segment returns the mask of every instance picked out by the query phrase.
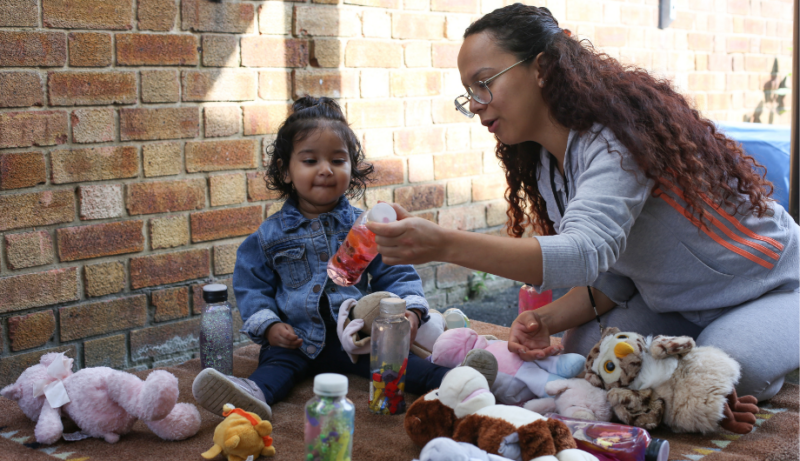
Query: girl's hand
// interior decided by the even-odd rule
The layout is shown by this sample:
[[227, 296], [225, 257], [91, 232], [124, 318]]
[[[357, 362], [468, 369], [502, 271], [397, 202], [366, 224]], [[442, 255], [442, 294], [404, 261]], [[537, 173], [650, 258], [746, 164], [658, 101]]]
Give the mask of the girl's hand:
[[551, 346], [549, 330], [548, 326], [544, 323], [539, 315], [533, 310], [522, 312], [512, 324], [510, 335], [508, 342], [508, 348], [510, 352], [518, 354], [521, 359], [525, 361], [532, 361], [542, 359], [558, 353], [563, 350], [563, 345]]
[[396, 210], [398, 217], [398, 221], [393, 223], [384, 223], [370, 222], [366, 225], [376, 236], [376, 242], [378, 246], [378, 251], [382, 256], [382, 261], [388, 265], [409, 264], [420, 264], [432, 261], [441, 260], [444, 253], [446, 241], [444, 229], [429, 221], [421, 218], [413, 217], [399, 205], [391, 204]]
[[282, 347], [288, 349], [297, 349], [301, 345], [303, 340], [296, 335], [291, 325], [284, 323], [273, 323], [268, 329], [266, 333], [267, 339], [270, 345], [273, 346]]
[[419, 320], [416, 314], [408, 310], [405, 312], [405, 316], [408, 320], [410, 324], [410, 342], [409, 347], [414, 344], [415, 339], [419, 326]]

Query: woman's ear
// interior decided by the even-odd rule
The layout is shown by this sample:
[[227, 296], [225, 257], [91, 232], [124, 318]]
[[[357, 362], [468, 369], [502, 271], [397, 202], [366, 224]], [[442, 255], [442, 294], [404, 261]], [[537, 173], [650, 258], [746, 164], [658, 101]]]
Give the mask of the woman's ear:
[[544, 52], [541, 52], [534, 58], [533, 63], [534, 77], [537, 84], [540, 88], [544, 86], [544, 81], [542, 77], [542, 67], [541, 62]]

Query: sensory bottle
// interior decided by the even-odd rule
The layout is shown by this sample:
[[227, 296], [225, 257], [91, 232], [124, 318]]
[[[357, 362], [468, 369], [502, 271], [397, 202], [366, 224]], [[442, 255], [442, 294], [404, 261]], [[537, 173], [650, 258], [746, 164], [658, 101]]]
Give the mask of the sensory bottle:
[[393, 207], [386, 203], [378, 203], [370, 210], [362, 213], [358, 218], [335, 255], [328, 260], [327, 273], [333, 282], [341, 286], [351, 286], [359, 282], [364, 271], [377, 254], [377, 245], [375, 241], [375, 235], [366, 226], [366, 222], [393, 222], [397, 220], [397, 216]]
[[519, 313], [530, 310], [534, 310], [552, 302], [553, 299], [551, 290], [547, 290], [539, 293], [530, 285], [525, 284], [520, 288], [519, 295]]
[[562, 421], [570, 430], [579, 449], [595, 455], [599, 461], [667, 461], [669, 456], [669, 442], [662, 439], [651, 438], [650, 434], [644, 429], [637, 427], [607, 422], [581, 420], [567, 417], [552, 413], [547, 413], [546, 417]]
[[381, 414], [400, 414], [404, 412], [406, 407], [404, 395], [406, 373], [410, 343], [410, 324], [405, 316], [406, 304], [404, 300], [396, 298], [385, 298], [380, 301], [380, 313], [373, 322], [371, 334], [370, 370], [373, 377], [370, 386], [370, 401], [369, 408], [372, 413]]
[[313, 389], [315, 396], [307, 402], [305, 409], [305, 433], [306, 461], [350, 461], [352, 456], [355, 410], [353, 403], [346, 396], [348, 389], [348, 379], [344, 375], [332, 373], [325, 373], [315, 376]]
[[210, 284], [203, 287], [203, 299], [206, 304], [202, 314], [200, 333], [200, 352], [201, 364], [203, 368], [213, 368], [223, 374], [232, 376], [233, 370], [233, 333], [231, 307], [227, 301], [227, 286], [222, 284]]

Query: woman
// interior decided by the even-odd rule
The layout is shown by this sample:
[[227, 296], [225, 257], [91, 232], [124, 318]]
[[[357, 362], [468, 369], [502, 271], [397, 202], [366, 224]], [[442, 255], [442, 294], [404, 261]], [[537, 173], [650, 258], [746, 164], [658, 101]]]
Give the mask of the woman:
[[514, 239], [444, 229], [397, 208], [402, 219], [392, 224], [371, 223], [384, 261], [389, 264], [417, 264], [435, 260], [449, 262], [531, 284], [538, 290], [573, 287], [565, 296], [539, 310], [522, 313], [512, 325], [509, 348], [528, 361], [561, 351], [562, 347], [550, 347], [549, 335], [566, 330], [562, 348], [585, 355], [601, 336], [596, 322], [643, 334], [692, 335], [699, 345], [719, 346], [743, 365], [738, 392], [767, 400], [779, 391], [785, 374], [798, 367], [800, 284], [797, 226], [785, 210], [769, 198], [771, 187], [752, 158], [745, 156], [738, 145], [723, 135], [664, 80], [658, 80], [641, 69], [626, 67], [562, 30], [547, 9], [515, 4], [490, 13], [467, 28], [457, 62], [466, 93], [455, 100], [457, 108], [469, 116], [476, 115], [498, 139], [497, 154], [506, 170], [509, 232]]

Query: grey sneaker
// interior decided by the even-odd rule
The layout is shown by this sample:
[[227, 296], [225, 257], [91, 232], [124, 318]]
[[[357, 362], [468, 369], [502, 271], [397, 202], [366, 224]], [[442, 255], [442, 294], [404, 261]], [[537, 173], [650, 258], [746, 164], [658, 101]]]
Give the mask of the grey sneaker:
[[256, 414], [264, 420], [272, 420], [272, 414], [271, 408], [266, 402], [263, 393], [257, 385], [251, 380], [232, 376], [227, 376], [211, 368], [206, 368], [193, 380], [192, 392], [197, 402], [204, 408], [217, 415], [222, 415], [223, 405], [229, 403], [236, 407]]
[[461, 366], [468, 366], [473, 368], [482, 374], [486, 379], [491, 389], [496, 379], [498, 371], [498, 364], [496, 359], [491, 352], [481, 349], [473, 349], [467, 353]]

